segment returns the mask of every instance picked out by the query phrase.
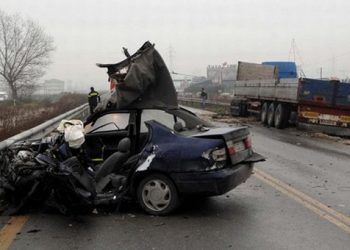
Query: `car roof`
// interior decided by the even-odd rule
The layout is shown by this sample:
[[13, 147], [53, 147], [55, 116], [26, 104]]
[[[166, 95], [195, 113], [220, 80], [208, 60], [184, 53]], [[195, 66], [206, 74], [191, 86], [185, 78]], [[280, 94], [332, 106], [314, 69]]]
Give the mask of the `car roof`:
[[125, 109], [109, 109], [98, 112], [93, 114], [89, 116], [85, 122], [85, 124], [95, 121], [99, 118], [107, 114], [120, 113], [127, 113], [140, 111], [145, 110], [155, 110], [170, 111], [174, 111], [178, 110], [179, 111], [181, 110], [189, 113], [193, 115], [195, 115], [194, 113], [188, 110], [181, 107], [174, 107], [168, 108], [156, 107], [154, 108], [136, 109], [137, 108]]
[[[116, 90], [112, 92], [109, 101], [109, 105], [113, 106], [119, 109], [130, 108], [138, 108], [142, 109], [146, 107], [162, 106], [163, 107], [177, 107], [178, 105], [176, 90], [170, 73], [164, 61], [152, 43], [146, 41], [136, 53], [130, 56], [126, 49], [124, 51], [127, 58], [118, 63], [112, 64], [96, 64], [100, 67], [107, 68], [107, 72], [109, 79], [116, 82]], [[103, 109], [109, 109], [106, 105]]]

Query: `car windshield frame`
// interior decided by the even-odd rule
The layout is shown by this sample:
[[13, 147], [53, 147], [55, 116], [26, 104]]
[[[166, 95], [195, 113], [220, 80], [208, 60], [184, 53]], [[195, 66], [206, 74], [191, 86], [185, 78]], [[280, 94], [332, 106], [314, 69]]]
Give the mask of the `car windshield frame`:
[[[103, 132], [116, 131], [127, 130], [128, 127], [130, 123], [131, 113], [130, 111], [125, 111], [125, 110], [121, 112], [104, 112], [93, 118], [95, 119], [88, 121], [90, 122], [86, 122], [84, 126], [86, 134], [89, 134]], [[105, 123], [95, 128], [94, 127], [95, 123], [100, 119], [108, 115], [112, 115], [115, 114], [124, 114], [128, 115], [127, 120], [125, 128], [120, 127], [115, 121], [108, 121]], [[116, 128], [116, 129], [101, 131], [96, 131], [104, 127], [109, 125], [110, 124], [114, 124]]]
[[[129, 113], [129, 124], [131, 116], [132, 118], [132, 113], [141, 113], [142, 118], [142, 112], [146, 110], [156, 110], [163, 111], [168, 114], [174, 116], [174, 123], [178, 121], [177, 118], [179, 118], [185, 122], [185, 128], [191, 130], [196, 129], [198, 125], [210, 128], [215, 127], [214, 125], [209, 122], [202, 119], [192, 112], [182, 107], [170, 109], [156, 108], [136, 109], [124, 110], [126, 109], [118, 110], [116, 109], [100, 112], [93, 115], [85, 122], [85, 127], [91, 124], [92, 125], [100, 118], [104, 116], [109, 114], [120, 113]], [[145, 122], [148, 120], [154, 120], [164, 125], [173, 131], [173, 128], [169, 128], [166, 124], [164, 124], [160, 121], [158, 121], [156, 117], [152, 117], [149, 119], [143, 121]], [[87, 134], [94, 133], [95, 129], [87, 132]]]

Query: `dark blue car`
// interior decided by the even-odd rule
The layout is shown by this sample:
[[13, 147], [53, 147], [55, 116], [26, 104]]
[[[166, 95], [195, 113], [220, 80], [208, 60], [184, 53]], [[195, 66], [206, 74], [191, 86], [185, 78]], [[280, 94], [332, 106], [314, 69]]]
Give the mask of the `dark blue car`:
[[89, 118], [86, 127], [86, 140], [90, 154], [90, 158], [102, 161], [104, 166], [113, 161], [106, 160], [117, 149], [118, 141], [130, 140], [130, 156], [122, 169], [128, 169], [128, 188], [130, 195], [136, 197], [143, 209], [150, 214], [160, 215], [167, 214], [175, 209], [179, 204], [179, 197], [183, 195], [203, 195], [207, 196], [218, 195], [228, 192], [243, 182], [251, 175], [254, 162], [261, 161], [263, 157], [253, 152], [247, 127], [235, 127], [217, 128], [188, 111], [179, 107], [175, 88], [170, 74], [160, 54], [155, 50], [154, 45], [147, 41], [131, 56], [124, 47], [125, 59], [115, 64], [96, 64], [100, 67], [107, 68], [108, 79], [113, 87], [110, 97], [96, 108], [96, 114]]
[[170, 213], [179, 205], [180, 197], [184, 195], [193, 195], [210, 196], [224, 194], [243, 182], [251, 175], [254, 162], [264, 160], [261, 156], [253, 152], [248, 127], [215, 127], [184, 108], [175, 108], [173, 109], [139, 109], [104, 111], [95, 115], [85, 126], [86, 134], [85, 138], [90, 158], [98, 165], [99, 162], [104, 162], [117, 150], [118, 142], [126, 138], [131, 141], [129, 158], [118, 164], [130, 169], [128, 173], [129, 195], [135, 197], [144, 210], [148, 213], [156, 215], [162, 215]]

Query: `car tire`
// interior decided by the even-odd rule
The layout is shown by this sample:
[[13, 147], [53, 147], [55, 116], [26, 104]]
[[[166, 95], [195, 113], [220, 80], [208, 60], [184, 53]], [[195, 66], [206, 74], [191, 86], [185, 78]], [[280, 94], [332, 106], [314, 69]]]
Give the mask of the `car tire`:
[[282, 129], [286, 127], [288, 122], [288, 111], [286, 105], [279, 103], [281, 104], [278, 104], [275, 110], [275, 113], [274, 124], [276, 128]]
[[266, 102], [264, 102], [261, 109], [260, 118], [261, 123], [266, 124], [267, 124], [267, 119], [268, 107], [268, 103]]
[[270, 103], [269, 108], [268, 106], [267, 119], [267, 125], [271, 127], [274, 126], [275, 112], [275, 107], [274, 103]]
[[139, 184], [137, 190], [137, 199], [140, 205], [145, 212], [152, 215], [166, 215], [174, 211], [178, 206], [180, 202], [178, 193], [176, 188], [172, 181], [167, 177], [161, 174], [152, 174], [143, 179]]

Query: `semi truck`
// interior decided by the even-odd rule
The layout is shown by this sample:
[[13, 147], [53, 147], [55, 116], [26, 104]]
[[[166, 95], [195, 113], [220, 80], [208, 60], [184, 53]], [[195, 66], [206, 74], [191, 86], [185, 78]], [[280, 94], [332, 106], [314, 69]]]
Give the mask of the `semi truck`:
[[350, 84], [338, 80], [326, 79], [297, 78], [296, 64], [292, 62], [265, 62], [261, 64], [241, 62], [238, 62], [237, 76], [237, 80], [234, 85], [234, 97], [231, 103], [230, 107], [232, 115], [246, 116], [252, 113], [257, 114], [261, 122], [269, 126], [281, 129], [295, 123], [298, 127], [311, 129], [331, 134], [346, 136], [350, 136]]

